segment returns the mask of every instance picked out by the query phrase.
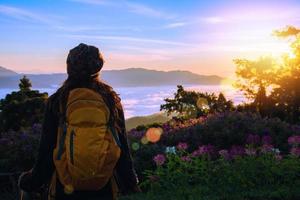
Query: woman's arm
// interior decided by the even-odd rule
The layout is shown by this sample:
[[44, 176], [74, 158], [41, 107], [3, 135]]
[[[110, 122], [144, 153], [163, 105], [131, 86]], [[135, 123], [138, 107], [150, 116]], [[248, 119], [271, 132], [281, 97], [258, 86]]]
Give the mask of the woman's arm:
[[21, 175], [19, 183], [20, 188], [28, 192], [33, 191], [39, 188], [44, 184], [48, 183], [52, 176], [54, 170], [53, 155], [53, 149], [55, 148], [56, 142], [58, 123], [58, 119], [57, 115], [53, 111], [53, 103], [55, 99], [55, 94], [48, 99], [45, 112], [41, 137], [37, 160], [32, 170]]
[[119, 185], [119, 189], [121, 190], [121, 193], [125, 193], [138, 192], [139, 188], [137, 187], [138, 181], [138, 179], [135, 171], [134, 168], [132, 159], [128, 145], [127, 136], [125, 125], [125, 121], [123, 109], [119, 111], [120, 122], [121, 134], [119, 134], [119, 136], [120, 141], [121, 145], [121, 153], [120, 158], [116, 166], [116, 175], [117, 181]]

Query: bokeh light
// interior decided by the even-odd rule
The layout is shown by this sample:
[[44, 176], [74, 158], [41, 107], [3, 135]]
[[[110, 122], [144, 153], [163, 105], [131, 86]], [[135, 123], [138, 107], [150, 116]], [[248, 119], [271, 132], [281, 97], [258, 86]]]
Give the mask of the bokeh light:
[[152, 127], [154, 128], [149, 128], [146, 133], [146, 137], [149, 142], [155, 143], [159, 141], [163, 132], [162, 128], [156, 128]]
[[134, 143], [133, 142], [131, 146], [134, 151], [137, 151], [140, 147], [139, 143], [135, 142]]
[[208, 109], [209, 108], [207, 99], [205, 98], [200, 97], [199, 99], [198, 97], [197, 103], [197, 107], [200, 109]]
[[146, 136], [144, 136], [143, 138], [142, 136], [141, 143], [145, 145], [149, 143], [149, 142]]
[[74, 191], [74, 187], [72, 185], [68, 184], [69, 185], [65, 185], [64, 190], [65, 194], [72, 194]]

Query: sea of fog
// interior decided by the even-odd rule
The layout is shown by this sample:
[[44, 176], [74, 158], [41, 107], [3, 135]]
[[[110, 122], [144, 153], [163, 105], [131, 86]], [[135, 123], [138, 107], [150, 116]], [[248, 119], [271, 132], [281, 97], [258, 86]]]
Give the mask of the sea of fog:
[[[164, 99], [169, 97], [173, 97], [174, 93], [176, 92], [177, 88], [176, 86], [158, 86], [154, 87], [124, 87], [114, 88], [118, 94], [120, 94], [125, 111], [125, 117], [128, 118], [135, 116], [143, 116], [153, 114], [159, 112], [160, 108], [160, 105], [164, 103]], [[223, 92], [227, 99], [233, 100], [234, 104], [238, 104], [245, 101], [245, 99], [241, 92], [238, 91], [229, 85], [184, 85], [184, 88], [188, 90], [192, 90], [204, 92], [215, 93]], [[14, 89], [0, 89], [0, 99], [5, 98], [6, 94], [11, 93]], [[57, 88], [33, 88], [39, 90], [43, 92], [48, 92], [49, 95], [53, 94]]]

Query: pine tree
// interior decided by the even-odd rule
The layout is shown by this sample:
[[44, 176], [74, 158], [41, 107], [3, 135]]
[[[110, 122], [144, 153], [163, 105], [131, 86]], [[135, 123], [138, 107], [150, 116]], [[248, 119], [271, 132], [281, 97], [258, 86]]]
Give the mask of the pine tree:
[[19, 87], [20, 91], [30, 91], [32, 86], [31, 81], [24, 75], [22, 79], [20, 79]]

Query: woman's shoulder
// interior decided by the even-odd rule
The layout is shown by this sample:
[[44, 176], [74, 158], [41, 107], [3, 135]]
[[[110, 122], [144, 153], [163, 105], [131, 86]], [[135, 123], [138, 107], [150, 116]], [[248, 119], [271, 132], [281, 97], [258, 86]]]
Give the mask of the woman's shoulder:
[[47, 103], [49, 110], [50, 110], [54, 113], [57, 113], [59, 109], [59, 105], [60, 99], [59, 101], [61, 94], [61, 89], [60, 87], [57, 91], [48, 97]]

